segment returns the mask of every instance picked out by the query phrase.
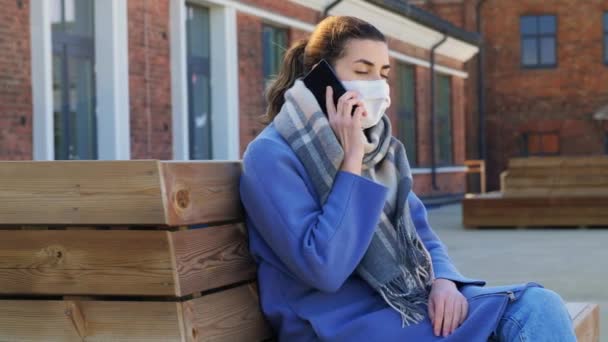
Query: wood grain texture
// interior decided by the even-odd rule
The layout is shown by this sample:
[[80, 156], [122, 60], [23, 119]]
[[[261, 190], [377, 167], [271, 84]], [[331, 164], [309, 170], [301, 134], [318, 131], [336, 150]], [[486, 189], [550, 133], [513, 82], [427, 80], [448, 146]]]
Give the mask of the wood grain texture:
[[273, 332], [264, 317], [259, 306], [257, 285], [249, 284], [182, 303], [184, 310], [185, 331], [188, 341], [261, 341], [273, 336]]
[[253, 280], [256, 276], [256, 267], [249, 253], [247, 236], [245, 227], [243, 223], [168, 233], [170, 237], [174, 252], [179, 285], [177, 295], [182, 296], [246, 280]]
[[192, 161], [184, 162], [172, 161], [160, 163], [163, 186], [163, 196], [166, 210], [167, 224], [173, 226], [234, 220], [240, 220], [243, 216], [239, 193], [239, 183], [241, 171], [241, 161], [232, 162], [224, 161]]
[[515, 158], [509, 161], [509, 170], [504, 173], [501, 179], [501, 191], [508, 197], [557, 197], [580, 196], [608, 196], [608, 157], [596, 156], [598, 157], [549, 157]]
[[608, 156], [587, 156], [577, 157], [557, 156], [555, 157], [537, 157], [515, 158], [511, 158], [508, 163], [508, 168], [510, 169], [536, 167], [549, 167], [553, 168], [558, 167], [591, 167], [595, 166], [602, 167], [608, 167]]
[[599, 342], [600, 335], [599, 316], [599, 307], [597, 304], [589, 303], [567, 303], [567, 307], [570, 315], [573, 320], [573, 322], [578, 342]]
[[2, 225], [143, 225], [176, 226], [242, 219], [242, 208], [240, 203], [238, 187], [241, 167], [240, 161], [187, 161], [130, 160], [123, 161], [0, 161], [0, 221]]
[[162, 202], [158, 161], [148, 160], [137, 160], [133, 161], [0, 161], [0, 223], [5, 224], [83, 224], [87, 225], [110, 224], [159, 224], [165, 222]]
[[553, 227], [568, 226], [608, 226], [608, 197], [506, 197], [499, 193], [491, 193], [487, 195], [469, 196], [462, 201], [463, 218], [463, 225], [467, 227], [479, 227], [488, 226], [492, 227], [513, 226], [549, 226]]
[[62, 231], [42, 230], [36, 231], [0, 230], [0, 294], [74, 295], [166, 295], [171, 296], [176, 294], [168, 240], [165, 231], [130, 231], [66, 230]]
[[[0, 341], [43, 341], [47, 342], [62, 341], [185, 341], [183, 328], [184, 324], [180, 319], [181, 304], [173, 302], [133, 302], [111, 301], [90, 301], [10, 300], [0, 300]], [[74, 321], [74, 315], [79, 315], [78, 322]], [[76, 306], [78, 313], [74, 312]]]
[[5, 341], [187, 341], [261, 341], [274, 335], [260, 310], [256, 285], [249, 284], [184, 302], [155, 302], [76, 300], [0, 300], [0, 340]]
[[0, 230], [0, 294], [45, 295], [108, 295], [169, 296], [180, 297], [242, 281], [255, 279], [256, 273], [255, 265], [249, 254], [247, 236], [243, 223], [172, 232], [139, 230]]
[[78, 270], [125, 268], [170, 269], [171, 265], [166, 231], [114, 230], [46, 230], [35, 231], [23, 230], [0, 230], [0, 269], [13, 268], [27, 268], [38, 269], [45, 268]]

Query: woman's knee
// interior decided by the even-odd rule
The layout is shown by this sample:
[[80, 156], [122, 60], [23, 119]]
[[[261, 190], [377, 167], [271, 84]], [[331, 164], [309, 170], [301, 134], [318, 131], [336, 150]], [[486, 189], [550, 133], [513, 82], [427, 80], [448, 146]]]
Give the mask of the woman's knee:
[[526, 289], [519, 300], [521, 300], [529, 314], [541, 315], [545, 317], [556, 315], [568, 315], [564, 300], [560, 295], [551, 289], [535, 287]]

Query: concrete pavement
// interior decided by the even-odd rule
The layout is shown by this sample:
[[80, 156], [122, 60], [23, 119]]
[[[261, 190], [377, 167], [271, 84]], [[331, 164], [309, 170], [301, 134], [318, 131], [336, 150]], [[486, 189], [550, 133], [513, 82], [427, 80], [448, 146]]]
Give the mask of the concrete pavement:
[[429, 209], [429, 220], [433, 229], [448, 248], [448, 253], [459, 270], [466, 276], [487, 280], [489, 286], [535, 281], [559, 293], [566, 301], [573, 302], [580, 301], [600, 303], [601, 324], [600, 322], [601, 340], [608, 342], [608, 228], [578, 229], [543, 228], [517, 229], [465, 229], [462, 225], [462, 211], [460, 203]]

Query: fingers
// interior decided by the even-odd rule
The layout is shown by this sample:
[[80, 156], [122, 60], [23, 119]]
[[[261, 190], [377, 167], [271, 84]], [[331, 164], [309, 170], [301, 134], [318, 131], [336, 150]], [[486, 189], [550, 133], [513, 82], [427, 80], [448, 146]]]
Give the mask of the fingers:
[[434, 323], [435, 317], [435, 307], [434, 300], [431, 298], [430, 297], [428, 307], [429, 317], [432, 323]]
[[461, 318], [459, 322], [459, 325], [463, 323], [465, 320], [468, 314], [468, 302], [464, 296], [461, 304]]
[[433, 324], [434, 333], [437, 337], [438, 336], [440, 335], [444, 319], [444, 314], [445, 302], [444, 298], [439, 298], [435, 303], [435, 308], [434, 316], [435, 318]]
[[452, 299], [453, 298], [449, 298], [447, 299], [446, 299], [444, 304], [443, 327], [442, 334], [444, 337], [447, 336], [450, 331], [453, 318], [454, 314], [454, 303]]
[[363, 106], [358, 105], [353, 115], [353, 125], [357, 126], [355, 127], [360, 127], [361, 125], [361, 121], [363, 114], [365, 112], [365, 108], [364, 110]]
[[336, 113], [336, 106], [333, 100], [333, 90], [331, 86], [327, 86], [326, 89], [326, 109], [328, 113], [326, 113], [330, 118], [334, 116]]
[[453, 301], [453, 313], [452, 317], [448, 330], [447, 329], [448, 334], [452, 334], [453, 331], [458, 327], [460, 319], [461, 313], [461, 304], [459, 299], [457, 299]]
[[338, 101], [337, 110], [337, 115], [350, 116], [353, 106], [360, 102], [357, 98], [358, 98], [358, 93], [354, 91], [348, 91], [340, 97]]

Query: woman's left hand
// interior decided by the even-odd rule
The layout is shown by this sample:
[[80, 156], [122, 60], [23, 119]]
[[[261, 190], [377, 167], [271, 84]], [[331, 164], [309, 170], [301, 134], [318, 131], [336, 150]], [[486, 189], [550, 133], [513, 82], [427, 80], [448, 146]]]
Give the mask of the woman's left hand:
[[434, 280], [429, 297], [429, 316], [433, 325], [433, 329], [436, 336], [439, 336], [442, 332], [444, 337], [452, 333], [466, 318], [468, 310], [468, 301], [458, 290], [455, 283], [447, 279], [438, 278]]

